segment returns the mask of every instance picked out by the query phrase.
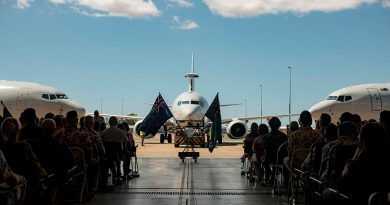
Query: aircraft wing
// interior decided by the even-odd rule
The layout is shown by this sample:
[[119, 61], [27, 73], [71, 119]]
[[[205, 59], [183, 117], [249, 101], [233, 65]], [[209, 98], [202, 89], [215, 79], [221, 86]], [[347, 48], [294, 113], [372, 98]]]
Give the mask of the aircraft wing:
[[220, 104], [220, 107], [235, 106], [238, 105], [242, 105], [242, 103], [234, 103], [232, 104]]
[[[145, 117], [135, 116], [122, 115], [108, 114], [99, 114], [100, 116], [105, 117], [117, 117], [119, 119], [129, 119], [137, 121], [142, 119]], [[91, 115], [89, 116], [94, 116], [94, 113], [86, 113], [86, 114], [85, 116]]]
[[297, 116], [301, 115], [299, 114], [285, 114], [283, 115], [276, 115], [260, 116], [244, 117], [235, 118], [229, 119], [224, 119], [222, 120], [222, 124], [230, 123], [231, 121], [236, 120], [248, 121], [252, 120], [261, 119], [266, 119], [268, 120], [273, 117], [284, 118], [282, 117]]

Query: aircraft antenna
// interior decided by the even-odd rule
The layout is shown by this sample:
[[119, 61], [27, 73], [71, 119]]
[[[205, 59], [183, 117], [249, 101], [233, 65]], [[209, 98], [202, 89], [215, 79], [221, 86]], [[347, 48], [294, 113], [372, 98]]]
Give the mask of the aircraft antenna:
[[191, 92], [195, 90], [195, 78], [196, 78], [200, 77], [194, 72], [194, 55], [192, 52], [192, 65], [190, 73], [188, 73], [184, 76], [189, 79], [189, 91]]
[[192, 66], [191, 73], [194, 73], [194, 55], [192, 52]]

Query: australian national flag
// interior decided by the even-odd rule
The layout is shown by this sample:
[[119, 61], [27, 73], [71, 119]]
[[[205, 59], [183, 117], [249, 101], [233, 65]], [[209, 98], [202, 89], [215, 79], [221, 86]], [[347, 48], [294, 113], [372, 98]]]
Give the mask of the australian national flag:
[[12, 115], [11, 113], [7, 108], [3, 102], [4, 101], [0, 101], [2, 106], [3, 106], [3, 118], [5, 119], [13, 116]]
[[219, 95], [218, 92], [214, 99], [207, 111], [205, 115], [205, 116], [213, 122], [211, 130], [211, 134], [209, 142], [209, 151], [212, 152], [215, 147], [217, 139], [221, 137], [222, 132], [221, 115], [220, 110]]
[[146, 117], [137, 127], [137, 133], [140, 133], [141, 130], [147, 134], [145, 136], [149, 134], [155, 135], [165, 122], [173, 116], [169, 108], [160, 93], [155, 101], [151, 111], [150, 112]]

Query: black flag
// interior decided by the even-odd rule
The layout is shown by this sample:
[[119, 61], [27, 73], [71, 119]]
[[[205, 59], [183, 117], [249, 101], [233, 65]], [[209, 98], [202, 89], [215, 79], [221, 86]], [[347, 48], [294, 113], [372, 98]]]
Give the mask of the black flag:
[[11, 117], [12, 117], [12, 115], [10, 111], [8, 109], [3, 102], [2, 100], [1, 103], [3, 106], [3, 118], [5, 119]]
[[136, 133], [140, 133], [141, 130], [147, 134], [150, 134], [155, 135], [164, 123], [173, 116], [170, 110], [160, 93], [159, 94], [155, 101], [151, 111], [150, 112], [146, 117], [137, 127]]
[[205, 116], [213, 122], [211, 130], [211, 134], [209, 142], [209, 151], [212, 152], [215, 147], [217, 139], [220, 137], [221, 137], [222, 132], [221, 115], [220, 110], [219, 95], [218, 92], [214, 99], [207, 111], [205, 115]]

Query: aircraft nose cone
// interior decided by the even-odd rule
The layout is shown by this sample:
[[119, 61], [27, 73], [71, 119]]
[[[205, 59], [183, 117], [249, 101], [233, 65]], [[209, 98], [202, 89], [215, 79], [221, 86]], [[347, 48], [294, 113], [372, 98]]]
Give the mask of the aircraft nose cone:
[[323, 101], [321, 102], [320, 102], [311, 107], [308, 111], [311, 113], [313, 119], [319, 119], [321, 114], [323, 113], [327, 113], [330, 111], [327, 108], [328, 105], [329, 104]]
[[193, 119], [198, 117], [196, 116], [195, 116], [197, 112], [197, 107], [190, 107], [192, 108], [188, 108], [185, 112], [184, 115], [187, 120], [195, 120]]
[[76, 102], [74, 101], [69, 101], [68, 104], [68, 111], [75, 110], [77, 112], [78, 116], [84, 116], [86, 112], [85, 108]]

